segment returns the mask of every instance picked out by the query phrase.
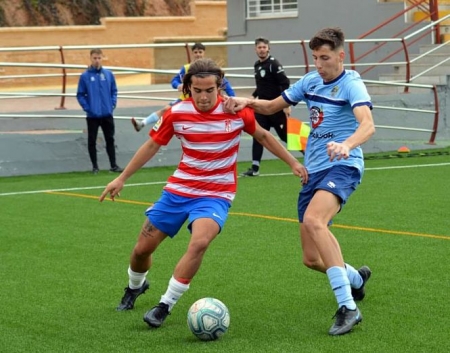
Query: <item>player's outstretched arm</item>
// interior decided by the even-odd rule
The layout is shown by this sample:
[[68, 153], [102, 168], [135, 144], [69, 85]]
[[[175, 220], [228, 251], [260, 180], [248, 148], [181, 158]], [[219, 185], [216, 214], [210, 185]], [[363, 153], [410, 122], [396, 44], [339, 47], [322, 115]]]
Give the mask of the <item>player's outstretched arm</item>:
[[272, 100], [266, 100], [251, 98], [234, 97], [230, 97], [226, 100], [225, 105], [225, 111], [229, 113], [234, 113], [241, 110], [245, 107], [248, 106], [254, 109], [255, 112], [265, 115], [271, 115], [286, 108], [290, 107], [290, 104], [286, 102], [282, 96], [280, 96]]
[[269, 150], [269, 151], [289, 165], [294, 175], [301, 177], [302, 184], [306, 184], [308, 180], [308, 174], [307, 170], [271, 133], [264, 129], [258, 124], [256, 124], [256, 131], [252, 136], [262, 145]]
[[271, 115], [286, 108], [290, 107], [290, 104], [286, 102], [282, 96], [280, 96], [272, 100], [266, 100], [254, 99], [247, 105], [252, 108], [253, 108], [255, 112], [265, 115]]
[[224, 112], [234, 114], [239, 111], [243, 109], [249, 104], [251, 100], [254, 100], [251, 98], [237, 97], [231, 97], [229, 96], [225, 98], [224, 108]]
[[111, 201], [114, 201], [115, 197], [118, 196], [124, 185], [126, 180], [130, 177], [154, 156], [158, 152], [160, 145], [155, 142], [151, 137], [137, 151], [123, 171], [118, 177], [108, 184], [100, 196], [98, 201], [102, 202], [107, 196], [109, 193]]

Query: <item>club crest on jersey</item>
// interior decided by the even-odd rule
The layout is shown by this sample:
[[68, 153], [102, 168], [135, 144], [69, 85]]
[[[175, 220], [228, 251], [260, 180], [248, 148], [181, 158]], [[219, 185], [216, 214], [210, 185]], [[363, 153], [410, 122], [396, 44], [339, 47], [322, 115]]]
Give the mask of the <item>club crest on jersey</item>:
[[261, 77], [265, 77], [266, 71], [263, 69], [260, 70], [260, 75]]
[[319, 107], [313, 106], [310, 110], [310, 117], [311, 125], [314, 129], [316, 128], [322, 123], [323, 119], [323, 112]]
[[335, 97], [339, 90], [339, 87], [338, 86], [334, 86], [332, 90], [331, 91], [331, 96], [334, 97]]
[[225, 120], [225, 130], [226, 132], [230, 132], [231, 130], [231, 121], [232, 120], [229, 119]]
[[155, 131], [159, 131], [158, 130], [161, 125], [163, 121], [163, 117], [161, 116], [158, 121], [157, 121], [153, 127], [154, 132]]

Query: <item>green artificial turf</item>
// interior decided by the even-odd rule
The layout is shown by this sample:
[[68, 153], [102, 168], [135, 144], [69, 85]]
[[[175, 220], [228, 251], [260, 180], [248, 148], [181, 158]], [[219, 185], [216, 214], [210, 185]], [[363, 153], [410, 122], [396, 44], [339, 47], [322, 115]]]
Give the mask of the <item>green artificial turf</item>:
[[[137, 300], [134, 311], [115, 312], [126, 285], [129, 257], [143, 221], [146, 207], [158, 199], [165, 181], [174, 167], [143, 169], [131, 178], [117, 202], [99, 203], [97, 199], [104, 187], [115, 176], [104, 171], [97, 175], [78, 173], [4, 178], [0, 179], [0, 270], [1, 276], [0, 351], [9, 352], [281, 352], [448, 352], [450, 341], [448, 320], [450, 316], [448, 266], [450, 247], [449, 187], [450, 165], [448, 153], [428, 153], [407, 158], [394, 154], [367, 156], [364, 180], [342, 211], [335, 218], [331, 230], [339, 240], [346, 261], [356, 267], [367, 264], [373, 271], [364, 300], [359, 305], [364, 320], [349, 335], [331, 338], [327, 333], [337, 306], [326, 276], [303, 267], [298, 231], [296, 204], [300, 183], [280, 161], [263, 161], [261, 177], [239, 178], [238, 193], [223, 231], [207, 251], [201, 269], [162, 327], [150, 330], [142, 319], [144, 313], [158, 302], [165, 290], [175, 265], [187, 246], [189, 234], [185, 228], [173, 239], [167, 239], [155, 253], [153, 266], [148, 276], [151, 284], [150, 290]], [[201, 342], [191, 334], [186, 323], [187, 310], [195, 300], [208, 296], [218, 298], [229, 307], [231, 318], [230, 330], [217, 342]], [[248, 165], [239, 164], [239, 172], [244, 171]]]

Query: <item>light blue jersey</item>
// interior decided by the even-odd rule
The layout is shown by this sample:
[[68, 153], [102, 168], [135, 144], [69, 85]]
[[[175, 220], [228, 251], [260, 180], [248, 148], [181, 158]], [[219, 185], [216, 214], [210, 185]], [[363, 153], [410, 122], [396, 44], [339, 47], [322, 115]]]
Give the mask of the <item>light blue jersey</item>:
[[315, 71], [307, 74], [289, 88], [282, 92], [282, 96], [288, 104], [295, 105], [301, 101], [305, 101], [310, 113], [310, 122], [311, 130], [306, 147], [304, 164], [310, 174], [324, 170], [336, 165], [344, 165], [358, 168], [362, 176], [364, 168], [363, 152], [360, 146], [350, 151], [350, 155], [348, 159], [335, 160], [330, 162], [327, 153], [327, 143], [332, 141], [343, 142], [357, 130], [359, 124], [353, 113], [353, 107], [367, 105], [372, 109], [371, 99], [359, 74], [352, 70], [344, 70], [342, 74], [334, 80], [325, 83], [319, 74]]

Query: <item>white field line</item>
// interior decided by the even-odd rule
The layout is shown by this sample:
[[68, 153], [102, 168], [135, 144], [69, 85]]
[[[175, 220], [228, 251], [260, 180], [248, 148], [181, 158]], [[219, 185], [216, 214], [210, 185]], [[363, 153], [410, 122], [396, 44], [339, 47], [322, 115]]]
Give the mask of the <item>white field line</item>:
[[[4, 193], [0, 193], [0, 197], [3, 196], [10, 196], [31, 194], [35, 194], [51, 192], [57, 192], [78, 191], [83, 190], [104, 189], [106, 185], [102, 185], [100, 186], [81, 187], [73, 188], [51, 189], [42, 190], [24, 191]], [[437, 167], [446, 166], [450, 165], [450, 163], [438, 163], [436, 164], [427, 164], [415, 165], [399, 166], [383, 167], [365, 168], [365, 171], [383, 170], [398, 169], [418, 168], [427, 167]], [[152, 185], [165, 184], [167, 181], [158, 181], [156, 182], [138, 183], [130, 184], [126, 184], [125, 187], [146, 186]], [[292, 175], [292, 173], [274, 173], [272, 174], [260, 174], [259, 178], [260, 177], [279, 176], [285, 176]]]

